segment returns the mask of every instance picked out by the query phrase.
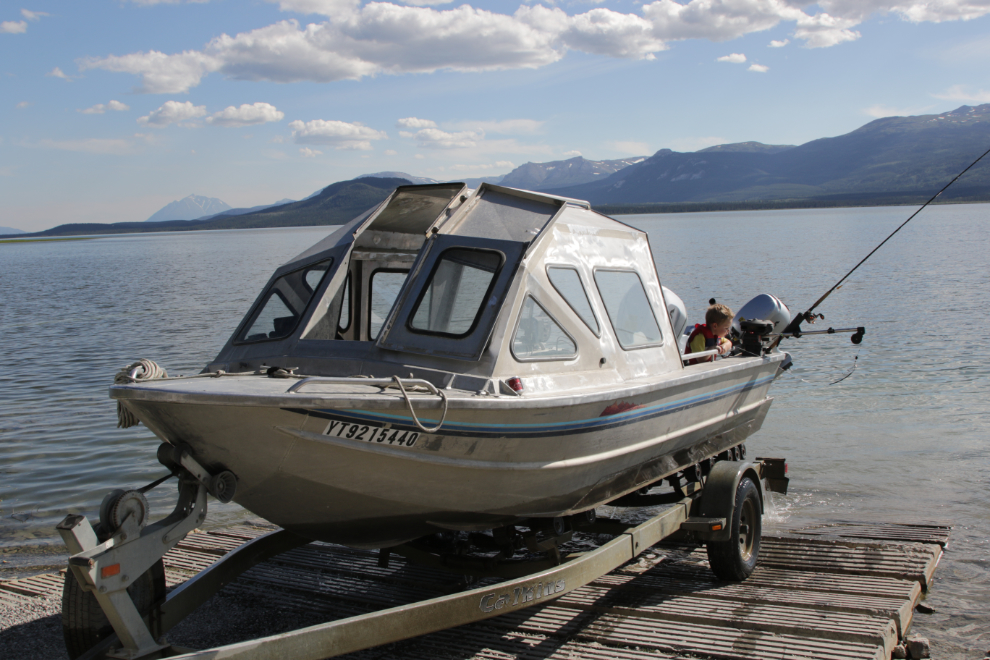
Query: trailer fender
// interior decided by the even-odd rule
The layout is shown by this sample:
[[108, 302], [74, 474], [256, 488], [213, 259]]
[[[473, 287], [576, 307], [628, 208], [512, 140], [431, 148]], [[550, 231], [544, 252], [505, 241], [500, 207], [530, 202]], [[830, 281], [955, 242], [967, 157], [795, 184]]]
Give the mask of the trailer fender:
[[[764, 496], [760, 465], [752, 462], [738, 461], [719, 461], [714, 465], [705, 482], [703, 492], [697, 506], [698, 512], [693, 515], [703, 518], [724, 518], [727, 522], [732, 520], [736, 504], [735, 497], [740, 481], [745, 477], [749, 477], [756, 486], [760, 498], [761, 516], [764, 511]], [[732, 525], [728, 524], [718, 531], [695, 531], [695, 538], [705, 541], [727, 541], [730, 537]]]

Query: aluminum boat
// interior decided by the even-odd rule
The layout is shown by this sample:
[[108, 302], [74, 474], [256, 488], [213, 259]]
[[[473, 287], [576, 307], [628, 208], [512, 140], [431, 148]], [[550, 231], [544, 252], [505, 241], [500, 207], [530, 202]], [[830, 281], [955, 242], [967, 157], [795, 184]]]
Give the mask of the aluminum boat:
[[678, 343], [687, 321], [683, 303], [661, 285], [646, 233], [591, 210], [587, 202], [486, 184], [473, 191], [458, 183], [399, 187], [386, 200], [277, 269], [220, 354], [196, 377], [142, 379], [140, 372], [111, 387], [111, 396], [167, 444], [184, 447], [212, 473], [230, 471], [236, 478], [235, 501], [257, 515], [308, 538], [367, 548], [386, 548], [444, 530], [484, 531], [524, 520], [578, 515], [733, 448], [759, 429], [771, 403], [767, 390], [787, 361], [787, 354], [774, 350], [685, 366]]

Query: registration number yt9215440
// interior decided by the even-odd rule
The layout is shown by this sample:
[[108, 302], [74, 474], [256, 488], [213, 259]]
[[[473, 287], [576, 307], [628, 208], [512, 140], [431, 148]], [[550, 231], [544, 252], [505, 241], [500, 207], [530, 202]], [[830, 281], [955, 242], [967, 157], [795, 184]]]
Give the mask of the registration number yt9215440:
[[386, 427], [338, 421], [331, 421], [324, 432], [325, 435], [366, 442], [410, 447], [414, 446], [420, 435], [419, 432], [407, 431]]

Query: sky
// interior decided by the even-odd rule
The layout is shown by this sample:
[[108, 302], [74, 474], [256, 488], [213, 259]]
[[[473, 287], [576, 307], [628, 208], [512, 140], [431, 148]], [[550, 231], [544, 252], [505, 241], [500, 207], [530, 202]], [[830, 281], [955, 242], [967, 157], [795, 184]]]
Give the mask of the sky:
[[990, 101], [990, 0], [619, 0], [469, 1], [419, 0], [368, 3], [361, 0], [87, 0], [0, 0], [0, 226], [36, 231], [68, 222], [142, 222], [167, 203], [194, 194], [216, 197], [237, 208], [303, 198], [329, 184], [369, 173], [394, 170], [443, 180], [503, 174], [524, 163], [560, 160], [579, 155], [594, 160], [648, 156], [665, 147], [683, 152], [742, 140], [789, 145], [846, 133], [878, 117], [937, 113]]

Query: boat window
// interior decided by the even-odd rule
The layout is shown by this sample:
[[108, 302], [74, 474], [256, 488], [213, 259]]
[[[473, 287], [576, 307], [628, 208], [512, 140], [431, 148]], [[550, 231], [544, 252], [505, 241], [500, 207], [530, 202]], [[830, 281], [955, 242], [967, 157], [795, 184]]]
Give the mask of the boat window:
[[[309, 329], [303, 339], [321, 339], [325, 340], [340, 339], [339, 335], [349, 329], [351, 312], [350, 304], [351, 296], [351, 277], [348, 273], [342, 287], [332, 295], [326, 293], [313, 315], [313, 319]], [[337, 316], [336, 332], [333, 331], [333, 315]]]
[[547, 272], [550, 282], [561, 296], [595, 335], [600, 335], [600, 327], [593, 311], [585, 289], [577, 270], [571, 267], [547, 266]]
[[315, 292], [327, 271], [329, 267], [329, 262], [322, 262], [304, 270], [303, 280], [305, 284], [310, 290], [311, 292]]
[[458, 337], [464, 337], [473, 330], [478, 318], [483, 310], [495, 277], [504, 260], [502, 253], [486, 250], [455, 248], [441, 254], [427, 284], [410, 317], [409, 327], [412, 331]]
[[407, 270], [376, 270], [371, 277], [370, 291], [369, 330], [369, 339], [376, 339], [398, 295], [407, 276]]
[[333, 260], [327, 260], [314, 265], [288, 273], [275, 281], [264, 296], [239, 340], [243, 342], [251, 342], [284, 338], [292, 333], [322, 280], [330, 269]]
[[662, 336], [639, 275], [635, 271], [595, 270], [594, 275], [598, 289], [610, 320], [620, 344], [625, 349], [638, 348], [657, 344], [661, 342]]
[[522, 308], [511, 346], [512, 354], [519, 360], [557, 360], [575, 357], [577, 353], [576, 343], [542, 306], [531, 296], [527, 296]]
[[343, 299], [341, 304], [339, 317], [337, 326], [339, 332], [345, 332], [350, 328], [351, 308], [351, 275], [348, 273], [344, 284], [342, 293]]

